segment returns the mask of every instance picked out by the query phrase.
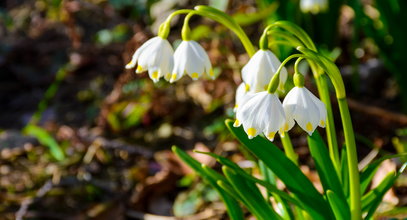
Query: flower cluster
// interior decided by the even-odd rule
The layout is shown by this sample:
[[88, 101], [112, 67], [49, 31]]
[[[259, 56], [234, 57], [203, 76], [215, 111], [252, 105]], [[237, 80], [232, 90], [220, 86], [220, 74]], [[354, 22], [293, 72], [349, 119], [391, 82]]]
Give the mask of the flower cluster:
[[[310, 135], [311, 135], [318, 126], [324, 127], [326, 123], [327, 112], [324, 104], [307, 89], [303, 85], [303, 77], [299, 72], [295, 75], [300, 80], [294, 83], [296, 86], [287, 95], [282, 104], [275, 90], [283, 91], [287, 78], [287, 71], [279, 60], [268, 48], [267, 38], [262, 38], [260, 48], [242, 69], [242, 76], [243, 82], [238, 88], [236, 92], [236, 104], [234, 110], [236, 114], [235, 126], [243, 125], [245, 131], [250, 139], [262, 133], [272, 142], [277, 132], [282, 136], [294, 126], [295, 122]], [[170, 43], [161, 35], [160, 35], [149, 40], [139, 48], [135, 52], [130, 63], [126, 65], [127, 70], [137, 66], [136, 73], [148, 71], [149, 76], [154, 82], [158, 82], [162, 77], [171, 83], [176, 81], [186, 74], [195, 80], [203, 76], [213, 79], [214, 75], [208, 55], [205, 51], [197, 42], [190, 40], [186, 33], [188, 33], [188, 29], [186, 25], [182, 42], [174, 52]]]
[[126, 69], [133, 69], [137, 63], [136, 73], [141, 73], [145, 71], [148, 71], [149, 76], [156, 84], [162, 76], [166, 80], [172, 83], [180, 79], [183, 75], [188, 74], [194, 81], [203, 75], [205, 75], [213, 80], [214, 76], [211, 63], [207, 54], [203, 48], [196, 42], [192, 40], [184, 40], [177, 48], [175, 52], [167, 39], [158, 36], [149, 40], [136, 50], [130, 62], [126, 65]]
[[278, 74], [279, 81], [278, 89], [283, 90], [287, 76], [287, 72], [285, 68], [279, 70], [281, 63], [277, 58], [270, 50], [259, 50], [242, 69], [242, 77], [244, 82], [239, 86], [236, 92], [236, 106], [235, 104], [236, 120], [234, 126], [239, 127], [241, 124], [250, 139], [262, 133], [272, 142], [277, 131], [282, 135], [293, 127], [295, 122], [310, 135], [311, 135], [318, 126], [325, 127], [327, 114], [325, 106], [321, 101], [300, 83], [288, 92], [282, 104], [275, 92], [270, 92], [268, 86], [274, 75]]

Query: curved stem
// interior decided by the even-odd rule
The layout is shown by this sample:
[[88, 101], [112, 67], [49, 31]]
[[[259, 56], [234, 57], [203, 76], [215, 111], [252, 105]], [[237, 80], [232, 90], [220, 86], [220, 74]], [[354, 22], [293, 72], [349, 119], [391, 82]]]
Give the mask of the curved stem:
[[201, 6], [196, 6], [195, 9], [197, 13], [198, 14], [212, 19], [224, 25], [233, 31], [238, 37], [242, 43], [246, 50], [250, 57], [254, 55], [256, 51], [252, 43], [246, 34], [238, 24], [234, 21], [232, 17], [221, 11], [207, 6]]
[[182, 9], [178, 10], [170, 14], [167, 18], [165, 22], [169, 22], [168, 23], [176, 16], [182, 14], [187, 14], [191, 12], [194, 12], [194, 10], [190, 9]]
[[281, 64], [272, 78], [269, 83], [267, 90], [270, 93], [274, 93], [278, 86], [279, 80], [279, 75], [282, 69], [286, 64], [288, 62], [292, 59], [300, 57], [306, 57], [302, 54], [293, 54], [285, 59]]
[[287, 41], [291, 43], [296, 46], [293, 47], [304, 46], [304, 44], [295, 36], [288, 33], [283, 32], [279, 30], [271, 30], [267, 32], [268, 36], [278, 37], [282, 38]]
[[280, 135], [280, 136], [285, 153], [288, 158], [294, 163], [298, 166], [298, 156], [295, 152], [292, 144], [288, 133], [286, 132], [284, 132], [284, 135]]
[[350, 195], [350, 202], [351, 214], [352, 220], [357, 220], [361, 219], [361, 202], [360, 183], [358, 165], [358, 161], [356, 147], [355, 139], [348, 106], [346, 98], [338, 98], [338, 104], [342, 120], [343, 129], [344, 129], [345, 142], [347, 149], [347, 155], [349, 171]]
[[343, 127], [345, 140], [345, 144], [347, 149], [348, 170], [349, 174], [350, 190], [350, 202], [351, 214], [352, 220], [357, 220], [361, 219], [361, 204], [360, 183], [358, 165], [357, 152], [353, 128], [350, 115], [348, 106], [346, 100], [346, 95], [344, 86], [342, 78], [339, 70], [335, 64], [327, 58], [312, 51], [308, 49], [299, 47], [298, 50], [309, 56], [320, 65], [331, 79], [335, 89]]
[[[334, 166], [336, 171], [338, 175], [338, 177], [341, 177], [340, 167], [339, 150], [337, 142], [336, 131], [335, 127], [332, 107], [329, 93], [326, 74], [318, 75], [314, 76], [314, 77], [317, 83], [316, 84], [318, 88], [320, 98], [321, 98], [322, 102], [324, 102], [327, 110], [327, 115], [326, 132], [329, 151], [329, 154]], [[315, 69], [315, 67], [311, 67], [311, 69]]]
[[191, 12], [187, 14], [184, 19], [184, 23], [181, 31], [182, 39], [184, 41], [189, 41], [190, 39], [190, 34], [189, 21], [191, 17], [196, 13], [193, 12]]
[[298, 69], [299, 64], [304, 58], [301, 57], [297, 59], [294, 65], [294, 72], [296, 73], [300, 73]]
[[[169, 15], [165, 22], [162, 24], [169, 24], [174, 17], [181, 14], [186, 14], [191, 13], [191, 17], [194, 14], [209, 18], [225, 26], [231, 30], [235, 33], [242, 43], [249, 56], [253, 56], [256, 51], [252, 43], [248, 37], [239, 25], [234, 21], [232, 17], [221, 11], [211, 7], [201, 5], [195, 7], [194, 10], [188, 9], [184, 9], [178, 10]], [[160, 30], [164, 27], [160, 27]]]

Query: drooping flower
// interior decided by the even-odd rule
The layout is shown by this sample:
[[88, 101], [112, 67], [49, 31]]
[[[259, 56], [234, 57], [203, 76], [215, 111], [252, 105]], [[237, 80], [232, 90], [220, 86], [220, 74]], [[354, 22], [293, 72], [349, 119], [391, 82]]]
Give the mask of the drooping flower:
[[324, 127], [326, 123], [327, 111], [324, 103], [321, 101], [307, 89], [304, 87], [294, 87], [286, 96], [283, 102], [283, 107], [286, 114], [287, 126], [287, 130], [291, 129], [295, 124], [294, 119], [298, 125], [310, 135], [313, 133], [317, 126]]
[[326, 0], [301, 0], [300, 3], [300, 7], [302, 11], [302, 12], [306, 13], [310, 12], [313, 14], [318, 14], [318, 13], [326, 11], [328, 8], [328, 1]]
[[[257, 92], [265, 91], [271, 79], [278, 69], [281, 63], [275, 55], [269, 50], [258, 50], [251, 58], [247, 64], [243, 67], [242, 71], [242, 75], [243, 81], [249, 86], [250, 91]], [[287, 78], [287, 71], [284, 66], [280, 73], [280, 79], [279, 88], [282, 89]]]
[[173, 67], [173, 56], [174, 52], [172, 46], [167, 40], [157, 36], [145, 42], [142, 46], [137, 49], [133, 56], [131, 61], [126, 65], [126, 69], [134, 68], [137, 63], [136, 73], [140, 73], [146, 71], [148, 71], [149, 76], [155, 83], [158, 82], [161, 77], [165, 75], [170, 74]]
[[234, 126], [237, 127], [242, 125], [250, 140], [262, 132], [270, 141], [273, 141], [275, 134], [279, 131], [284, 132], [285, 119], [285, 115], [284, 110], [280, 101], [277, 95], [269, 93], [266, 91], [262, 92], [256, 93], [249, 93], [245, 95], [241, 103], [237, 109], [236, 116], [236, 120]]
[[180, 79], [185, 73], [189, 75], [194, 81], [204, 74], [206, 74], [209, 78], [214, 79], [214, 75], [211, 63], [207, 54], [203, 48], [195, 41], [190, 40], [188, 41], [182, 41], [182, 42], [175, 51], [174, 56], [174, 66], [171, 75], [166, 76], [164, 77], [172, 83]]
[[248, 93], [248, 89], [245, 83], [243, 81], [238, 87], [236, 90], [234, 111], [235, 113], [244, 96]]

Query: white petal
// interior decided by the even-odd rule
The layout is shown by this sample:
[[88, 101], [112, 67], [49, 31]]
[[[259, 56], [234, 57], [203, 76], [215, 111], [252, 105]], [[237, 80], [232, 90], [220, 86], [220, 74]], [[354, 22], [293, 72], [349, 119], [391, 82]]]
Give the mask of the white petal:
[[147, 41], [136, 50], [132, 57], [132, 60], [127, 64], [125, 68], [128, 69], [134, 68], [137, 62], [140, 55], [144, 50], [146, 48], [147, 48], [156, 41], [157, 41], [159, 37], [156, 37], [152, 38]]
[[170, 81], [170, 83], [172, 83], [178, 80], [183, 76], [185, 72], [185, 68], [187, 61], [187, 60], [184, 54], [186, 54], [187, 46], [187, 45], [184, 40], [178, 47], [175, 51], [174, 56], [174, 64]]
[[301, 88], [295, 87], [288, 93], [283, 103], [283, 107], [286, 113], [288, 126], [292, 126], [292, 122], [291, 118], [295, 119], [299, 126], [304, 130], [305, 130], [310, 136], [319, 124], [320, 120], [320, 107], [315, 102], [313, 96], [315, 96], [304, 87]]
[[263, 132], [270, 140], [273, 140], [275, 133], [284, 125], [285, 121], [285, 117], [281, 102], [275, 94], [271, 94], [265, 91], [264, 92], [254, 93], [247, 93], [243, 98], [242, 103], [237, 109], [236, 117], [238, 122], [237, 125], [240, 123], [243, 124], [244, 129], [250, 139]]
[[[242, 71], [242, 77], [244, 82], [250, 86], [250, 90], [256, 92], [264, 91], [266, 90], [271, 79], [279, 67], [281, 63], [275, 55], [269, 50], [258, 50], [255, 54], [243, 68]], [[287, 72], [285, 68], [283, 68], [280, 74], [280, 84], [283, 85], [287, 78]]]
[[234, 111], [235, 113], [243, 97], [246, 93], [246, 87], [245, 83], [241, 83], [236, 90], [235, 99], [235, 104]]
[[194, 41], [192, 41], [194, 46], [193, 47], [193, 48], [197, 54], [198, 54], [201, 59], [202, 65], [203, 63], [203, 69], [204, 67], [203, 73], [210, 78], [213, 79], [215, 78], [212, 68], [212, 66], [208, 55], [204, 49], [201, 45]]

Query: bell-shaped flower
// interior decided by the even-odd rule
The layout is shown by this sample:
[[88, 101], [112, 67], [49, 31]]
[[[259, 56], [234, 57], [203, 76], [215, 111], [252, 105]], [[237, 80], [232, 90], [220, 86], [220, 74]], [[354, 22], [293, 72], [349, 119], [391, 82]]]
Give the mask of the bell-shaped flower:
[[137, 63], [136, 73], [140, 73], [147, 70], [150, 78], [156, 83], [162, 76], [170, 74], [173, 67], [173, 56], [174, 52], [172, 46], [167, 40], [157, 36], [145, 42], [142, 46], [137, 49], [133, 56], [131, 61], [126, 65], [126, 69], [134, 68]]
[[284, 110], [280, 101], [277, 95], [269, 93], [266, 91], [263, 92], [255, 93], [249, 93], [244, 96], [241, 103], [237, 109], [236, 116], [236, 120], [234, 126], [237, 127], [243, 124], [243, 127], [249, 138], [251, 139], [261, 133], [262, 133], [272, 142], [277, 131], [284, 132], [285, 119], [285, 115]]
[[171, 76], [164, 77], [172, 83], [180, 79], [185, 73], [189, 75], [194, 81], [204, 74], [208, 76], [212, 79], [215, 77], [213, 72], [211, 63], [209, 58], [207, 54], [203, 48], [195, 41], [190, 40], [188, 41], [182, 41], [182, 42], [175, 51], [174, 56], [174, 65]]
[[318, 13], [326, 11], [328, 8], [328, 0], [301, 0], [300, 3], [300, 8], [302, 12], [306, 13], [310, 12], [313, 14], [318, 14]]
[[285, 131], [291, 129], [295, 124], [294, 119], [298, 125], [310, 135], [313, 133], [317, 126], [324, 127], [326, 123], [327, 111], [324, 103], [321, 101], [307, 89], [304, 87], [294, 87], [286, 96], [283, 102], [283, 107], [286, 114], [286, 118], [287, 122]]
[[235, 99], [234, 113], [237, 109], [243, 98], [248, 92], [248, 88], [244, 82], [242, 82], [238, 87], [236, 90]]
[[[242, 72], [242, 76], [243, 80], [252, 92], [259, 92], [264, 91], [267, 89], [269, 82], [278, 69], [281, 63], [277, 57], [269, 50], [258, 50], [251, 58], [247, 64], [243, 67]], [[280, 73], [280, 80], [279, 87], [282, 91], [285, 82], [287, 78], [287, 71], [285, 67], [283, 67]]]

